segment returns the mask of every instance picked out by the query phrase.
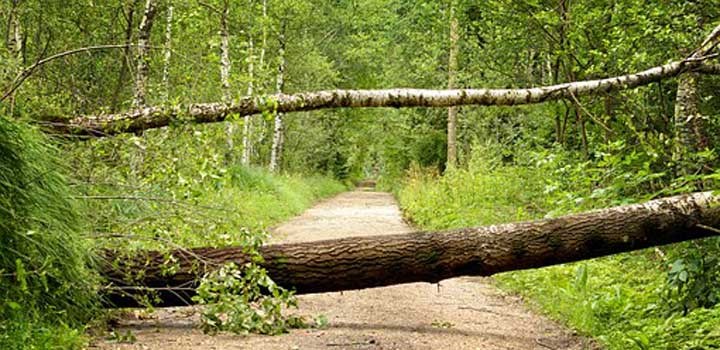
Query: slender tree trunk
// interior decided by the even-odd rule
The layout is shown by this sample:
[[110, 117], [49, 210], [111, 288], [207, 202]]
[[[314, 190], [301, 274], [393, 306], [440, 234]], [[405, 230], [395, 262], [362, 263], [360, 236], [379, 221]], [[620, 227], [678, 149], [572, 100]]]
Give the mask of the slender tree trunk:
[[228, 103], [232, 101], [230, 86], [230, 74], [231, 64], [229, 50], [229, 32], [228, 27], [229, 5], [228, 1], [226, 0], [220, 17], [220, 33], [221, 45], [220, 50], [221, 62], [220, 73], [222, 90], [223, 102]]
[[[439, 232], [420, 232], [381, 236], [357, 237], [320, 241], [262, 246], [260, 252], [264, 258], [262, 264], [277, 284], [301, 293], [315, 293], [367, 288], [413, 282], [436, 282], [458, 276], [486, 276], [506, 271], [534, 268], [586, 259], [671, 243], [717, 235], [720, 231], [712, 228], [720, 226], [720, 198], [707, 192], [661, 199], [641, 204], [618, 207], [550, 219]], [[137, 306], [136, 302], [126, 296], [140, 293], [148, 288], [158, 291], [162, 306], [180, 305], [192, 295], [198, 280], [204, 273], [230, 261], [240, 266], [249, 261], [241, 247], [227, 248], [201, 248], [171, 252], [178, 266], [168, 266], [168, 254], [160, 252], [139, 252], [130, 257], [116, 257], [108, 253], [108, 263], [101, 272], [117, 288], [109, 290], [108, 301], [118, 306]]]
[[[450, 9], [450, 36], [449, 40], [450, 44], [448, 63], [448, 89], [452, 89], [456, 88], [456, 77], [458, 66], [458, 39], [459, 35], [458, 30], [458, 21], [455, 12], [455, 1], [451, 0]], [[457, 122], [458, 106], [450, 106], [448, 109], [447, 132], [447, 168], [455, 167], [457, 163]]]
[[126, 20], [125, 37], [125, 41], [126, 46], [123, 50], [123, 55], [118, 78], [111, 99], [111, 111], [116, 112], [118, 109], [120, 101], [120, 97], [123, 87], [125, 84], [131, 61], [131, 50], [132, 36], [134, 25], [134, 18], [135, 10], [138, 4], [139, 0], [134, 0], [129, 3], [125, 16]]
[[20, 66], [24, 65], [25, 60], [24, 57], [24, 41], [22, 28], [19, 11], [20, 0], [13, 0], [13, 6], [11, 10], [10, 18], [11, 26], [11, 32], [10, 47], [13, 53], [14, 58], [15, 58]]
[[[283, 114], [277, 111], [274, 121], [274, 127], [273, 140], [271, 152], [270, 170], [274, 172], [279, 171], [282, 154], [283, 140]], [[282, 94], [284, 89], [286, 60], [285, 53], [285, 48], [286, 44], [285, 39], [285, 23], [283, 22], [279, 35], [279, 57], [280, 61], [278, 67], [277, 83], [276, 86], [278, 94]]]
[[678, 155], [702, 149], [707, 146], [707, 138], [703, 131], [704, 125], [704, 120], [700, 113], [700, 99], [698, 91], [699, 75], [694, 73], [686, 73], [679, 77], [675, 104], [674, 123]]
[[168, 102], [170, 93], [169, 75], [170, 59], [171, 61], [172, 30], [173, 5], [170, 1], [167, 10], [167, 18], [165, 34], [164, 56], [163, 73], [162, 77], [163, 93], [163, 100], [166, 104]]
[[[10, 11], [10, 26], [8, 36], [7, 44], [17, 65], [19, 72], [25, 64], [24, 49], [24, 42], [19, 12], [20, 0], [12, 0], [12, 7]], [[10, 116], [14, 116], [15, 106], [15, 91], [9, 97], [9, 104], [10, 108], [9, 112]]]
[[[259, 69], [261, 73], [265, 71], [265, 58], [267, 43], [267, 0], [263, 0], [262, 7], [262, 45], [259, 58]], [[261, 77], [265, 75], [261, 75]]]
[[[243, 145], [242, 164], [249, 165], [251, 161], [252, 151], [253, 145], [252, 140], [253, 118], [249, 116], [244, 120], [243, 139]], [[251, 35], [248, 42], [248, 76], [249, 78], [247, 90], [247, 96], [252, 97], [254, 93], [254, 43]]]
[[147, 85], [149, 73], [149, 50], [151, 30], [154, 20], [156, 9], [156, 5], [155, 0], [147, 0], [144, 13], [138, 31], [138, 44], [136, 62], [137, 60], [137, 69], [135, 81], [135, 91], [133, 103], [133, 108], [142, 108], [146, 106], [146, 101]]
[[[695, 173], [699, 170], [703, 172], [713, 171], [712, 169], [691, 159], [691, 155], [699, 151], [710, 148], [709, 139], [705, 129], [705, 118], [700, 112], [700, 108], [699, 83], [700, 75], [693, 73], [687, 73], [679, 76], [675, 105], [674, 118], [674, 133], [675, 143], [674, 147], [673, 158], [675, 165], [675, 174], [679, 176]], [[698, 182], [698, 186], [702, 186], [702, 182]]]

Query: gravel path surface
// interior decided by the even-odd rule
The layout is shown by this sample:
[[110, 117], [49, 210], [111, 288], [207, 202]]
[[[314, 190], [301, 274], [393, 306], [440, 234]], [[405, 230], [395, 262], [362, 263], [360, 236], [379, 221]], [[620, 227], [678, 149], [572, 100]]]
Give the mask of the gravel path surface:
[[[577, 349], [596, 348], [591, 342], [545, 318], [530, 312], [517, 297], [505, 295], [492, 286], [492, 280], [484, 278], [456, 278], [436, 284], [418, 283], [338, 293], [328, 293], [299, 296], [299, 313], [305, 315], [325, 315], [329, 321], [328, 328], [296, 330], [282, 336], [241, 336], [229, 334], [207, 336], [197, 329], [198, 315], [197, 308], [192, 307], [163, 309], [145, 317], [129, 317], [121, 321], [117, 332], [123, 333], [130, 329], [137, 339], [133, 344], [114, 344], [101, 339], [95, 340], [90, 348], [109, 349], [372, 349], [544, 349]], [[344, 193], [320, 203], [303, 214], [273, 229], [273, 242], [297, 242], [356, 236], [391, 234], [411, 231], [411, 227], [404, 223], [396, 203], [391, 194], [362, 189]]]

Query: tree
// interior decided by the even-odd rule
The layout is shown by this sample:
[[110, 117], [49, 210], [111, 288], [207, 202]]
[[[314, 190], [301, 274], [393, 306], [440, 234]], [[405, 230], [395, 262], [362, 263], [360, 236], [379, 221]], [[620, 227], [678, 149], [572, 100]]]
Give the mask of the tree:
[[[450, 25], [448, 66], [448, 90], [456, 89], [456, 84], [458, 45], [458, 21], [455, 10], [456, 5], [454, 0], [450, 0], [449, 19]], [[447, 168], [454, 167], [457, 162], [457, 111], [457, 106], [450, 106], [448, 109], [447, 134]]]
[[[263, 246], [259, 249], [264, 259], [262, 265], [278, 285], [294, 289], [299, 293], [315, 293], [366, 288], [413, 282], [435, 283], [448, 278], [473, 275], [486, 276], [505, 271], [533, 268], [591, 258], [659, 245], [717, 235], [720, 222], [720, 198], [707, 192], [660, 199], [645, 203], [618, 207], [544, 220], [437, 232], [424, 232]], [[201, 275], [229, 261], [241, 266], [249, 261], [243, 247], [226, 248], [203, 248], [173, 251], [170, 260], [166, 252], [145, 251], [118, 260], [110, 251], [108, 261], [115, 262], [104, 267], [103, 274], [116, 285], [108, 290], [108, 301], [115, 306], [137, 306], [137, 301], [128, 297], [152, 290], [159, 292], [162, 306], [184, 305]], [[178, 261], [169, 269], [168, 261]]]
[[149, 70], [149, 59], [148, 54], [150, 50], [150, 35], [156, 12], [156, 5], [155, 0], [146, 0], [144, 13], [138, 31], [138, 42], [136, 60], [137, 68], [135, 82], [135, 94], [133, 104], [133, 108], [143, 108], [146, 104], [146, 98]]
[[[595, 93], [623, 90], [645, 85], [665, 79], [687, 71], [701, 71], [713, 73], [719, 70], [711, 66], [703, 65], [702, 60], [693, 59], [673, 62], [633, 74], [609, 78], [568, 83], [549, 86], [521, 89], [467, 89], [445, 90], [401, 89], [375, 90], [335, 90], [272, 96], [278, 112], [294, 112], [333, 108], [364, 107], [445, 107], [456, 105], [479, 105], [492, 106], [534, 104], [563, 99], [571, 99]], [[223, 122], [230, 113], [246, 116], [260, 113], [269, 108], [250, 95], [231, 105], [220, 103], [193, 104], [184, 108], [180, 107], [167, 108], [161, 107], [147, 108], [120, 114], [85, 116], [76, 117], [66, 124], [53, 123], [48, 126], [56, 132], [70, 134], [105, 136], [126, 132], [132, 132], [167, 126], [175, 119], [191, 120], [197, 123]], [[46, 119], [63, 121], [67, 119], [62, 117], [50, 117]]]
[[[282, 113], [276, 113], [274, 121], [273, 142], [271, 151], [270, 170], [274, 172], [278, 171], [280, 168], [280, 160], [282, 155], [283, 139], [283, 117]], [[284, 86], [285, 79], [284, 75], [286, 62], [285, 55], [285, 30], [286, 26], [283, 20], [278, 36], [279, 46], [279, 57], [280, 61], [278, 67], [276, 90], [278, 94], [282, 94]]]
[[170, 0], [167, 9], [165, 34], [164, 57], [163, 72], [162, 76], [163, 98], [164, 103], [168, 102], [170, 91], [169, 76], [170, 62], [172, 51], [171, 52], [172, 40], [172, 29], [173, 7], [172, 1]]

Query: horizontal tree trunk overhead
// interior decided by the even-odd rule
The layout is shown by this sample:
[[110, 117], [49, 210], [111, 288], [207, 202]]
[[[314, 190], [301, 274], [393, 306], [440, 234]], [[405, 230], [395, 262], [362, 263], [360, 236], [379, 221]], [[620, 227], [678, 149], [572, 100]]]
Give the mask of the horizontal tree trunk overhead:
[[370, 90], [332, 90], [291, 94], [278, 94], [261, 97], [245, 97], [233, 103], [203, 103], [173, 107], [147, 107], [123, 113], [80, 116], [69, 120], [59, 117], [45, 117], [43, 123], [49, 131], [62, 134], [100, 136], [106, 136], [163, 127], [176, 123], [208, 123], [224, 121], [229, 115], [249, 116], [268, 110], [283, 113], [338, 108], [381, 107], [445, 107], [467, 105], [495, 106], [533, 104], [562, 99], [573, 99], [582, 96], [634, 88], [673, 77], [687, 71], [695, 71], [708, 74], [720, 72], [715, 66], [704, 64], [700, 58], [691, 58], [686, 60], [673, 62], [636, 73], [609, 78], [522, 89], [464, 89], [438, 90], [405, 88]]
[[[641, 204], [622, 206], [550, 219], [438, 232], [423, 232], [263, 246], [260, 251], [265, 260], [262, 264], [277, 284], [301, 293], [315, 293], [359, 289], [413, 282], [436, 282], [457, 276], [487, 276], [506, 271], [533, 268], [581, 260], [659, 245], [717, 235], [720, 231], [712, 228], [720, 226], [720, 197], [706, 192], [655, 200]], [[108, 303], [119, 307], [138, 306], [131, 297], [149, 289], [157, 291], [160, 299], [158, 306], [182, 305], [189, 301], [199, 278], [210, 269], [227, 262], [234, 262], [239, 265], [249, 262], [241, 247], [225, 248], [201, 248], [171, 252], [178, 264], [177, 269], [168, 270], [168, 254], [152, 251], [142, 252], [129, 259], [116, 259], [111, 252], [107, 253], [108, 262], [101, 273], [114, 284], [105, 291]], [[124, 282], [130, 274], [133, 278], [131, 283]]]

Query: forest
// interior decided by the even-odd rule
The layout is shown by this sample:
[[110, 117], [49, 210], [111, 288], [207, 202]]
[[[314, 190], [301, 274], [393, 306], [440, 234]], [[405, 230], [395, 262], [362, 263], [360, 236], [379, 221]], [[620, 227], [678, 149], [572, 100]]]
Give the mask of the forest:
[[[345, 0], [323, 1], [295, 0], [0, 0], [4, 44], [0, 55], [0, 349], [146, 349], [150, 348], [385, 349], [483, 348], [496, 349], [720, 349], [720, 151], [720, 4], [715, 0], [661, 1], [617, 0]], [[185, 326], [162, 324], [172, 314]]]

